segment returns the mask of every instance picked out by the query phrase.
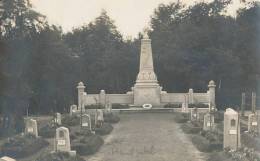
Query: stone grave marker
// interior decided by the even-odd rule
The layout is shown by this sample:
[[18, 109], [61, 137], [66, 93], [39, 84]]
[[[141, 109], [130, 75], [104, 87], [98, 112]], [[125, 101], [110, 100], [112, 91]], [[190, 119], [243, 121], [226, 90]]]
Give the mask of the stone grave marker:
[[82, 117], [82, 127], [87, 129], [92, 130], [91, 127], [91, 119], [90, 115], [86, 114], [83, 114]]
[[214, 127], [214, 115], [209, 113], [205, 114], [204, 117], [203, 130], [208, 131], [208, 130], [212, 130]]
[[68, 152], [71, 156], [76, 155], [76, 151], [71, 151], [70, 138], [69, 129], [65, 127], [60, 127], [56, 129], [55, 146], [55, 151], [58, 152]]
[[61, 119], [61, 114], [60, 113], [56, 113], [55, 116], [54, 120], [56, 124], [61, 125], [62, 124]]
[[191, 116], [190, 117], [191, 121], [198, 121], [199, 117], [198, 113], [198, 109], [196, 108], [192, 108], [191, 111]]
[[70, 115], [72, 115], [76, 113], [77, 111], [77, 105], [71, 105], [70, 108]]
[[255, 114], [253, 113], [251, 114], [249, 114], [248, 119], [248, 132], [253, 133], [259, 133], [259, 117], [255, 112]]
[[228, 147], [234, 150], [236, 150], [241, 147], [240, 132], [240, 123], [239, 114], [234, 110], [230, 108], [227, 108], [224, 114], [224, 139], [223, 148], [227, 148]]
[[25, 122], [25, 134], [31, 134], [35, 136], [36, 137], [38, 137], [38, 134], [37, 121], [33, 119], [26, 119]]
[[0, 157], [0, 161], [17, 161], [15, 159], [5, 156], [1, 158]]
[[103, 126], [104, 118], [103, 110], [102, 109], [98, 109], [97, 112], [97, 120], [96, 124], [97, 122], [96, 126], [98, 127], [102, 127]]

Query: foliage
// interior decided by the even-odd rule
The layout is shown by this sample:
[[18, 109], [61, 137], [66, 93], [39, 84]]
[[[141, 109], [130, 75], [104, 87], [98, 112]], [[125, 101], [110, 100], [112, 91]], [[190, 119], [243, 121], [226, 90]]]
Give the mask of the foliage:
[[181, 127], [184, 133], [191, 134], [195, 134], [199, 133], [202, 129], [202, 127], [189, 123], [185, 123], [181, 125]]
[[105, 107], [100, 104], [96, 104], [94, 105], [89, 105], [85, 106], [85, 109], [104, 109]]
[[120, 117], [112, 113], [105, 113], [104, 116], [104, 122], [110, 123], [115, 124], [113, 123], [118, 123], [120, 121]]
[[247, 147], [250, 148], [252, 148], [258, 151], [260, 150], [260, 138], [258, 137], [251, 136], [250, 134], [244, 133], [241, 135], [241, 143]]
[[209, 108], [209, 106], [205, 104], [189, 104], [188, 107], [191, 108]]
[[204, 152], [210, 152], [218, 150], [221, 150], [222, 148], [222, 144], [211, 142], [207, 139], [204, 137], [200, 135], [193, 135], [192, 138], [192, 143], [196, 146], [199, 151]]
[[77, 136], [77, 138], [72, 141], [72, 149], [78, 151], [76, 152], [80, 155], [88, 155], [93, 154], [98, 151], [98, 150], [104, 142], [102, 138], [100, 136], [96, 135], [92, 135], [88, 136]]
[[96, 128], [95, 131], [96, 134], [101, 135], [105, 135], [110, 134], [113, 129], [113, 126], [112, 125], [108, 123], [104, 123], [100, 128]]
[[129, 105], [125, 104], [120, 104], [114, 103], [116, 104], [112, 104], [112, 109], [126, 109], [130, 108]]
[[67, 153], [63, 152], [59, 152], [57, 153], [50, 153], [41, 155], [40, 157], [35, 160], [36, 161], [85, 161], [85, 160], [77, 155], [78, 156], [72, 157]]
[[65, 126], [75, 126], [80, 125], [80, 117], [79, 117], [76, 115], [64, 115], [66, 116], [62, 118], [62, 125]]
[[169, 104], [171, 103], [164, 105], [164, 108], [181, 108], [182, 105], [180, 104]]
[[17, 136], [13, 138], [8, 139], [8, 141], [3, 144], [0, 149], [1, 149], [1, 155], [4, 155], [16, 158], [21, 158], [29, 156], [37, 152], [41, 149], [45, 147], [49, 144], [48, 142], [41, 138], [36, 138], [35, 136], [29, 135], [25, 135], [27, 136]]
[[174, 117], [175, 122], [180, 123], [186, 123], [189, 119], [189, 114], [187, 113], [176, 113], [175, 112]]
[[44, 138], [54, 138], [56, 133], [56, 128], [57, 130], [58, 126], [52, 126], [49, 124], [47, 124], [47, 125], [39, 129], [39, 136], [43, 137]]

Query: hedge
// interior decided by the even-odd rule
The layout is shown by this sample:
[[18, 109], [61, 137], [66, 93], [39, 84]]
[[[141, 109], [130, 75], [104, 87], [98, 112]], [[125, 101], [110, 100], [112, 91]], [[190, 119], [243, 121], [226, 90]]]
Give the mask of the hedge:
[[41, 149], [49, 145], [49, 143], [43, 139], [41, 138], [36, 138], [35, 136], [29, 135], [25, 135], [27, 136], [17, 136], [13, 138], [11, 138], [1, 146], [1, 155], [4, 155], [9, 156], [15, 158], [20, 158], [27, 157], [37, 152]]
[[199, 133], [202, 129], [201, 127], [195, 126], [193, 124], [189, 123], [184, 123], [186, 124], [182, 124], [181, 129], [182, 127], [183, 132], [189, 134], [195, 134]]
[[176, 113], [175, 112], [174, 117], [175, 122], [180, 123], [186, 123], [189, 119], [189, 115], [186, 113]]
[[110, 133], [111, 133], [112, 129], [113, 131], [113, 126], [110, 124], [106, 123], [105, 122], [101, 128], [96, 128], [95, 130], [96, 134], [101, 135], [106, 135]]
[[105, 106], [104, 106], [100, 104], [96, 104], [92, 105], [89, 105], [85, 106], [85, 109], [105, 109]]
[[112, 104], [112, 109], [126, 109], [130, 108], [129, 105], [119, 104]]
[[66, 127], [69, 126], [75, 126], [80, 125], [80, 117], [79, 117], [75, 115], [70, 116], [72, 115], [64, 115], [66, 116], [62, 118], [62, 125]]
[[182, 106], [182, 104], [169, 104], [171, 103], [164, 105], [164, 108], [181, 108]]
[[77, 137], [77, 139], [73, 140], [72, 143], [72, 149], [78, 151], [76, 152], [80, 155], [88, 155], [93, 154], [98, 151], [101, 146], [102, 146], [104, 142], [102, 138], [98, 135], [93, 135], [89, 136]]
[[189, 103], [188, 108], [209, 108], [209, 106], [205, 104], [197, 103], [199, 104], [190, 104]]
[[40, 157], [35, 160], [36, 161], [85, 161], [84, 159], [78, 156], [73, 156], [75, 157], [70, 156], [68, 153], [62, 152], [56, 152], [58, 153], [54, 153], [44, 154], [40, 156]]
[[45, 126], [39, 129], [39, 136], [43, 137], [44, 138], [51, 138], [55, 137], [56, 132], [56, 128], [57, 130], [58, 126], [52, 126], [48, 124], [48, 125]]
[[109, 114], [104, 114], [104, 122], [110, 123], [114, 124], [112, 123], [118, 123], [120, 120], [119, 116], [115, 115], [112, 113], [107, 113]]
[[248, 146], [246, 147], [252, 148], [258, 151], [260, 151], [260, 139], [258, 135], [258, 137], [254, 137], [247, 133], [243, 133], [241, 136], [241, 142], [242, 144]]
[[193, 135], [192, 138], [192, 143], [196, 146], [199, 151], [204, 152], [210, 152], [218, 150], [221, 150], [222, 148], [222, 144], [220, 144], [216, 142], [211, 142], [204, 137], [200, 135]]

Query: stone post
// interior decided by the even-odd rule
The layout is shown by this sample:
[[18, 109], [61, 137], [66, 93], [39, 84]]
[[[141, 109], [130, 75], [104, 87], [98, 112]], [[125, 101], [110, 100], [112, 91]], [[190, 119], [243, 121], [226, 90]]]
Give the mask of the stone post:
[[241, 147], [240, 132], [240, 121], [239, 114], [234, 110], [230, 108], [228, 108], [224, 114], [224, 139], [223, 148], [227, 148], [228, 147], [234, 150], [236, 150]]
[[193, 89], [189, 89], [189, 94], [188, 92], [189, 100], [189, 104], [193, 104], [194, 102]]
[[256, 111], [256, 93], [254, 92], [252, 92], [252, 113], [255, 113]]
[[211, 107], [210, 108], [213, 106], [216, 107], [215, 100], [215, 88], [216, 86], [214, 81], [212, 79], [209, 83], [208, 88], [209, 88], [208, 92], [209, 90], [209, 102]]
[[78, 91], [78, 110], [81, 110], [82, 106], [84, 103], [84, 95], [85, 87], [83, 83], [84, 82], [80, 82], [80, 84], [79, 82], [77, 87]]
[[100, 105], [105, 106], [106, 104], [106, 95], [105, 90], [101, 90], [99, 96], [99, 101]]
[[242, 95], [241, 108], [242, 116], [244, 116], [245, 112], [245, 105], [246, 99], [246, 95], [243, 91]]

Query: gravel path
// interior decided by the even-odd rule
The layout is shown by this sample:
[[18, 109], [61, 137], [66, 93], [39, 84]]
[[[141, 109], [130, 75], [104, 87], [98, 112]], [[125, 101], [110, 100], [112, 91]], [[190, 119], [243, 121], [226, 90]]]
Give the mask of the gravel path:
[[174, 122], [173, 114], [169, 113], [137, 113], [135, 114], [124, 114], [120, 115], [121, 119], [119, 123], [115, 125], [112, 133], [105, 138], [105, 144], [101, 148], [95, 155], [84, 158], [90, 161], [202, 161], [206, 160], [206, 155], [198, 151], [193, 145], [186, 134], [183, 133], [178, 124]]

